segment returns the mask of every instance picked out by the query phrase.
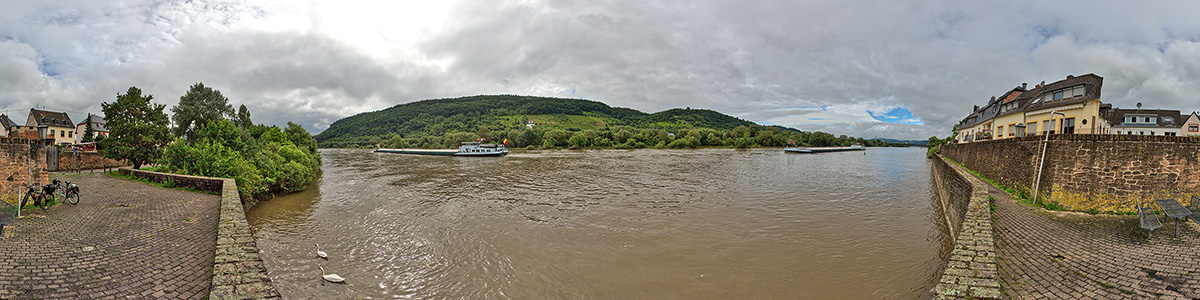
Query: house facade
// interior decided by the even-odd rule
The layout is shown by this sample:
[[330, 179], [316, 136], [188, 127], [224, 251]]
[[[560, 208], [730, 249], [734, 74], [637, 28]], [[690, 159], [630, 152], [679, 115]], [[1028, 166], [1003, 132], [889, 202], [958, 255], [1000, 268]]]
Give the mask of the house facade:
[[960, 142], [970, 142], [974, 141], [1060, 133], [1076, 133], [1080, 134], [1101, 133], [1104, 129], [1101, 125], [1100, 109], [1105, 105], [1100, 102], [1103, 78], [1094, 74], [1087, 74], [1080, 76], [1068, 76], [1064, 79], [1047, 84], [1043, 82], [1030, 89], [1024, 84], [1007, 92], [998, 99], [994, 97], [982, 108], [976, 106], [972, 113], [961, 121], [956, 139]]
[[1181, 127], [1181, 136], [1200, 136], [1200, 113], [1194, 112], [1189, 115], [1183, 123]]
[[91, 120], [93, 129], [93, 139], [98, 136], [109, 137], [110, 132], [105, 125], [105, 121], [103, 116], [89, 114], [82, 122], [76, 124], [74, 133], [73, 134], [75, 137], [74, 141], [76, 144], [80, 143], [83, 138], [86, 131], [86, 127], [89, 119]]
[[1125, 135], [1147, 135], [1170, 136], [1181, 136], [1181, 127], [1186, 127], [1179, 110], [1142, 109], [1138, 109], [1107, 109], [1102, 112], [1106, 124], [1110, 129], [1110, 134]]
[[13, 121], [6, 115], [0, 113], [0, 137], [16, 137], [13, 131], [17, 130], [20, 125]]
[[47, 133], [45, 138], [54, 140], [53, 144], [62, 144], [69, 145], [75, 143], [74, 124], [65, 112], [54, 112], [35, 109], [31, 109], [25, 126], [35, 128], [41, 125], [47, 125]]

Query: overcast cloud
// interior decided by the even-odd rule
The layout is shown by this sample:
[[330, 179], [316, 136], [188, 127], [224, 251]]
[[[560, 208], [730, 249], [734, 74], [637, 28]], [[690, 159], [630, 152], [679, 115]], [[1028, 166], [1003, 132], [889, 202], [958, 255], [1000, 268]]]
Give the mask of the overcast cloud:
[[1200, 110], [1200, 56], [1200, 1], [857, 1], [477, 1], [128, 1], [113, 3], [104, 1], [10, 1], [0, 13], [0, 108], [21, 123], [34, 105], [67, 112], [78, 121], [133, 85], [155, 96], [156, 102], [174, 105], [191, 84], [202, 82], [229, 97], [233, 105], [246, 104], [256, 122], [279, 125], [293, 120], [317, 134], [342, 117], [418, 100], [485, 94], [517, 94], [588, 99], [649, 112], [679, 107], [708, 108], [759, 123], [865, 137], [916, 139], [948, 135], [951, 127], [975, 106], [1024, 82], [1052, 81], [1092, 72], [1106, 78], [1102, 101], [1126, 108], [1140, 101], [1150, 108]]

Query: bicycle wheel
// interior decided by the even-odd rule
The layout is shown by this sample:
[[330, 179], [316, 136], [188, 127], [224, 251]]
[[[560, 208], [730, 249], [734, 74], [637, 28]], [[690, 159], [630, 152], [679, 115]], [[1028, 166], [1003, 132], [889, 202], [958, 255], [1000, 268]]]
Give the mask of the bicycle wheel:
[[44, 210], [46, 210], [50, 208], [52, 204], [51, 202], [53, 199], [53, 194], [49, 195], [43, 195], [39, 196], [39, 200], [34, 203], [40, 208]]
[[70, 203], [74, 205], [77, 205], [79, 201], [79, 197], [78, 192], [70, 191], [69, 190], [66, 194], [65, 199]]
[[36, 201], [36, 196], [30, 193], [26, 193], [22, 198], [19, 205], [21, 207], [25, 207], [31, 199]]

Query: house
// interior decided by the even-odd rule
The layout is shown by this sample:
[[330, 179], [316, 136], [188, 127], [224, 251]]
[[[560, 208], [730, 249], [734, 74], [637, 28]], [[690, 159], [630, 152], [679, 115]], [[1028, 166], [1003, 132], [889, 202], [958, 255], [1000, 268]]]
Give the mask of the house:
[[1080, 76], [1068, 76], [1064, 79], [1049, 84], [1043, 83], [1037, 85], [1032, 89], [1027, 89], [1027, 84], [1011, 89], [998, 99], [994, 96], [983, 108], [977, 107], [959, 123], [956, 139], [960, 142], [1019, 137], [1029, 135], [1063, 133], [1099, 133], [1100, 109], [1103, 105], [1100, 100], [1103, 78], [1094, 74], [1087, 74]]
[[64, 144], [68, 145], [73, 144], [75, 140], [74, 129], [74, 124], [65, 112], [55, 112], [40, 110], [35, 108], [30, 110], [29, 116], [27, 119], [26, 126], [35, 128], [42, 125], [48, 126], [45, 139], [54, 139], [53, 144]]
[[1183, 121], [1179, 110], [1141, 109], [1139, 104], [1139, 109], [1108, 109], [1103, 111], [1104, 119], [1108, 124], [1104, 124], [1111, 128], [1111, 133], [1121, 135], [1148, 135], [1171, 136], [1179, 136]]
[[86, 125], [88, 120], [91, 120], [93, 129], [93, 139], [97, 136], [109, 137], [110, 131], [105, 127], [106, 122], [103, 116], [89, 114], [87, 118], [82, 122], [76, 124], [74, 134], [76, 144], [80, 143], [86, 130]]
[[1183, 123], [1181, 127], [1181, 136], [1200, 136], [1200, 113], [1196, 112], [1192, 112]]
[[15, 122], [10, 119], [7, 115], [0, 114], [0, 137], [13, 137], [17, 136], [12, 132], [17, 130], [20, 126]]

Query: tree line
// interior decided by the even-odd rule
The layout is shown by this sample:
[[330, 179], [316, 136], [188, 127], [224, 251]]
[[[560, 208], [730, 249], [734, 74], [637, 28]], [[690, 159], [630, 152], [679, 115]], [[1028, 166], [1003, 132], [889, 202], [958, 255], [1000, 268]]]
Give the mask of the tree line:
[[[299, 125], [289, 121], [286, 128], [253, 123], [248, 109], [243, 104], [235, 111], [227, 98], [217, 90], [199, 83], [191, 86], [172, 110], [169, 119], [164, 104], [152, 103], [153, 95], [143, 95], [140, 89], [131, 87], [114, 101], [101, 104], [110, 134], [108, 138], [97, 137], [97, 143], [106, 157], [131, 162], [137, 170], [148, 164], [156, 164], [154, 171], [200, 176], [234, 178], [243, 197], [261, 197], [274, 192], [291, 192], [303, 190], [316, 179], [322, 162], [312, 135]], [[85, 137], [91, 137], [86, 132], [91, 127], [90, 122], [85, 127]]]

